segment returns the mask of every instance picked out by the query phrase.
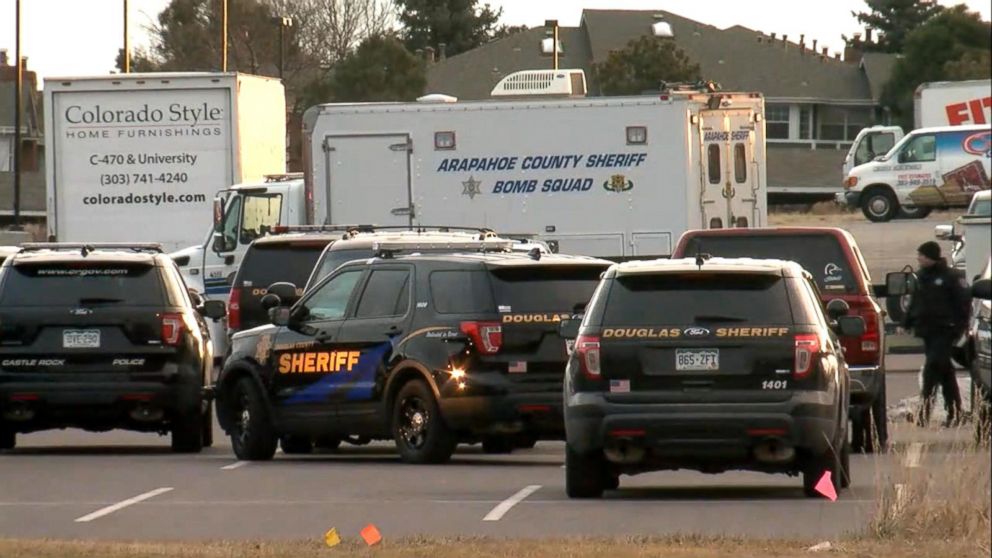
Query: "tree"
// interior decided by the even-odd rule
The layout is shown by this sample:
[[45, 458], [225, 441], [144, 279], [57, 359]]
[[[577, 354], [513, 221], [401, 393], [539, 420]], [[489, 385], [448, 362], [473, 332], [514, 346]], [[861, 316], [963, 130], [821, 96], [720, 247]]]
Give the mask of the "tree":
[[333, 68], [326, 77], [311, 84], [307, 89], [305, 97], [309, 105], [331, 102], [410, 101], [423, 94], [426, 84], [426, 70], [424, 62], [409, 52], [397, 38], [387, 35], [380, 35], [366, 38], [354, 52], [346, 57]]
[[368, 37], [385, 34], [394, 28], [396, 21], [396, 6], [392, 0], [267, 0], [281, 13], [292, 14], [299, 22], [299, 32], [301, 47], [311, 56], [320, 61], [321, 65], [328, 67], [350, 54], [361, 41]]
[[603, 95], [621, 95], [640, 94], [646, 91], [658, 91], [661, 81], [674, 82], [683, 82], [698, 81], [700, 77], [700, 65], [691, 62], [686, 54], [673, 43], [670, 39], [650, 36], [644, 36], [629, 42], [623, 50], [611, 52], [606, 60], [593, 65], [593, 72], [597, 79]]
[[496, 40], [508, 37], [518, 33], [528, 31], [529, 27], [526, 25], [502, 25], [496, 29], [492, 36], [491, 40]]
[[913, 120], [913, 95], [920, 83], [958, 79], [989, 78], [991, 73], [989, 65], [990, 53], [992, 49], [992, 26], [989, 22], [983, 21], [978, 13], [968, 11], [965, 5], [958, 5], [944, 10], [907, 36], [903, 57], [897, 62], [891, 79], [883, 90], [882, 103], [892, 109], [893, 113], [905, 127], [911, 128]]
[[856, 46], [864, 51], [896, 53], [902, 53], [907, 35], [941, 12], [944, 8], [935, 2], [929, 2], [918, 0], [865, 0], [870, 11], [864, 12], [851, 12], [861, 24], [878, 32], [878, 42], [869, 43], [843, 37], [849, 46]]
[[478, 7], [478, 0], [396, 0], [400, 8], [400, 20], [402, 24], [406, 47], [412, 52], [429, 47], [437, 49], [443, 42], [448, 55], [455, 55], [475, 48], [491, 40], [497, 32], [497, 24], [503, 9], [493, 10], [488, 3]]

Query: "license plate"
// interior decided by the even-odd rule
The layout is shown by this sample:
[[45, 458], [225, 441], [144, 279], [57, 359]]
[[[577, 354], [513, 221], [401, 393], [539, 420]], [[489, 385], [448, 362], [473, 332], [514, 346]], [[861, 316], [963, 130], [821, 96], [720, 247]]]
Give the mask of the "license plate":
[[713, 349], [693, 350], [685, 349], [678, 349], [676, 352], [676, 371], [712, 371], [719, 370], [719, 349]]
[[100, 348], [100, 330], [63, 330], [63, 347], [69, 349]]

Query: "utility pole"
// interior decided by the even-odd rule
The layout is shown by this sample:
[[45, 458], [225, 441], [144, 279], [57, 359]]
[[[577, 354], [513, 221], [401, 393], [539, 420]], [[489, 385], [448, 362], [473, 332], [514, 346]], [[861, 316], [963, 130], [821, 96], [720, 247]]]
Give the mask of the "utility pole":
[[222, 8], [222, 35], [221, 39], [222, 47], [222, 62], [221, 64], [222, 72], [227, 72], [228, 58], [228, 0], [221, 0]]
[[547, 33], [552, 39], [552, 47], [553, 69], [558, 71], [559, 67], [559, 24], [558, 20], [546, 20], [545, 26], [551, 29]]
[[128, 11], [129, 13], [128, 4], [129, 4], [128, 0], [123, 0], [123, 73], [130, 73], [130, 57], [128, 23]]
[[292, 18], [284, 16], [280, 16], [278, 17], [273, 17], [272, 22], [279, 26], [279, 32], [278, 39], [279, 43], [278, 54], [278, 69], [280, 81], [284, 76], [284, 51], [285, 47], [284, 38], [284, 30], [293, 26], [293, 22]]
[[21, 0], [15, 0], [15, 63], [17, 67], [16, 73], [15, 100], [14, 110], [15, 114], [14, 123], [14, 173], [13, 226], [18, 230], [20, 226], [21, 167], [21, 155], [22, 147], [21, 143], [22, 109], [23, 67], [21, 48]]

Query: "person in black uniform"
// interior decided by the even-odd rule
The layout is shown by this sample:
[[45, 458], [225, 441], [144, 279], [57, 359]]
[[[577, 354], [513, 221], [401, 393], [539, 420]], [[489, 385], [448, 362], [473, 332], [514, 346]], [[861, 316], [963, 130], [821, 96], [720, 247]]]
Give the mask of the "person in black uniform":
[[908, 329], [912, 329], [916, 336], [923, 339], [925, 348], [925, 363], [923, 372], [922, 405], [918, 421], [921, 426], [926, 426], [929, 422], [934, 395], [938, 384], [940, 384], [948, 415], [946, 426], [956, 424], [961, 414], [961, 396], [951, 358], [953, 343], [966, 330], [970, 309], [970, 299], [965, 278], [950, 267], [942, 256], [940, 247], [936, 242], [928, 241], [918, 247], [918, 258], [917, 285], [914, 291], [904, 325]]

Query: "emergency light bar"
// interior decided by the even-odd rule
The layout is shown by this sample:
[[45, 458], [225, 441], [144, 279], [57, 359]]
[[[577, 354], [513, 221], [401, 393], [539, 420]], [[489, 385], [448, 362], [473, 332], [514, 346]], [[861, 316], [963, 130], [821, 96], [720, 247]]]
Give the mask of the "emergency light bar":
[[21, 253], [47, 250], [52, 251], [83, 251], [84, 255], [93, 251], [131, 251], [138, 252], [163, 253], [162, 245], [158, 243], [70, 243], [46, 242], [44, 243], [26, 243], [22, 244], [18, 252]]
[[429, 241], [416, 243], [403, 240], [384, 240], [373, 243], [373, 251], [377, 253], [387, 253], [404, 252], [409, 253], [421, 251], [511, 251], [515, 241], [500, 239], [492, 239], [488, 240], [446, 241]]
[[374, 225], [277, 225], [271, 228], [271, 234], [304, 233], [335, 232], [372, 232], [376, 229]]

